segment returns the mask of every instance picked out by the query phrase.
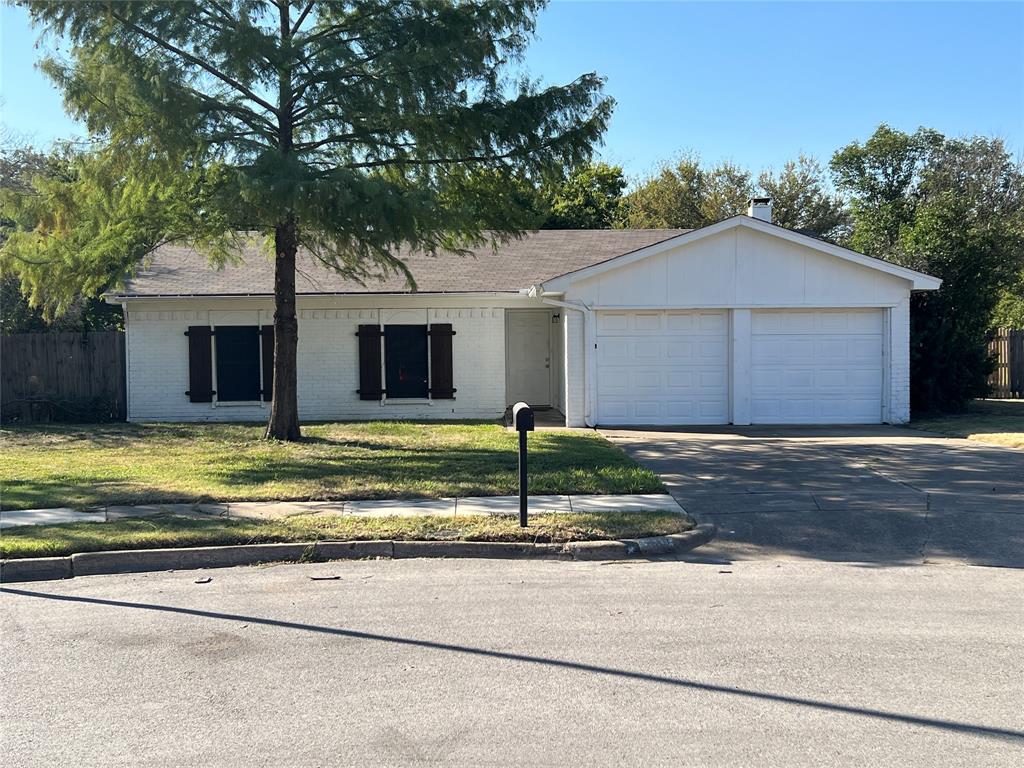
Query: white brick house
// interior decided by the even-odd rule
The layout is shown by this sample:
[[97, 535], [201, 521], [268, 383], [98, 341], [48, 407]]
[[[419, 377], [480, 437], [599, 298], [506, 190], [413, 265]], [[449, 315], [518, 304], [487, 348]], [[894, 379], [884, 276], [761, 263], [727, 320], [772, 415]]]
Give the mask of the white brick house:
[[[298, 284], [299, 340], [299, 409], [302, 420], [367, 419], [493, 419], [519, 399], [562, 411], [569, 425], [904, 423], [909, 417], [909, 299], [911, 291], [938, 289], [940, 280], [770, 224], [770, 204], [758, 201], [750, 212], [698, 230], [540, 231], [493, 251], [486, 249], [471, 256], [404, 254], [418, 285], [415, 293], [398, 277], [362, 286], [301, 257]], [[160, 248], [150, 265], [107, 300], [124, 305], [127, 332], [128, 418], [132, 421], [261, 421], [268, 415], [270, 351], [261, 330], [272, 323], [273, 264], [254, 247], [242, 264], [213, 271], [201, 255], [177, 246]]]

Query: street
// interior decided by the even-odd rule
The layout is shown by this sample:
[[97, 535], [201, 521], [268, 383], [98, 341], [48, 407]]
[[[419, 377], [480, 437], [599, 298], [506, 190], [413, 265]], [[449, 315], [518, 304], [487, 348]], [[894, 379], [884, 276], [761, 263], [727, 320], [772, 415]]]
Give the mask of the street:
[[11, 766], [479, 765], [1019, 765], [1024, 751], [1024, 574], [1020, 570], [952, 565], [888, 567], [807, 560], [715, 562], [566, 563], [481, 560], [362, 561], [86, 578], [8, 585], [0, 599], [2, 618], [3, 759]]

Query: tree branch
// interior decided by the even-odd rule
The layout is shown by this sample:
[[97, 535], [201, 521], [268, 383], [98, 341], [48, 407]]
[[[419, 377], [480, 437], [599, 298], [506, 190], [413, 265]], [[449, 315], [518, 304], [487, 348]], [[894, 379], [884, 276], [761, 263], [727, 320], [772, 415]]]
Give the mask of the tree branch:
[[310, 1], [300, 14], [291, 29], [291, 35], [294, 36], [299, 30], [302, 24], [315, 6], [314, 0], [310, 0]]
[[112, 11], [112, 16], [125, 26], [168, 51], [199, 67], [231, 87], [254, 102], [276, 115], [279, 111], [273, 105], [257, 96], [254, 92], [233, 78], [204, 61], [133, 23], [121, 14]]
[[404, 159], [392, 159], [368, 161], [347, 164], [342, 167], [349, 169], [372, 168], [380, 167], [409, 165], [414, 166], [430, 166], [456, 164], [463, 164], [487, 162], [512, 158], [550, 147], [554, 144], [556, 140], [550, 140], [528, 150], [512, 150], [508, 152], [483, 155], [472, 155], [457, 157], [421, 159], [410, 158]]

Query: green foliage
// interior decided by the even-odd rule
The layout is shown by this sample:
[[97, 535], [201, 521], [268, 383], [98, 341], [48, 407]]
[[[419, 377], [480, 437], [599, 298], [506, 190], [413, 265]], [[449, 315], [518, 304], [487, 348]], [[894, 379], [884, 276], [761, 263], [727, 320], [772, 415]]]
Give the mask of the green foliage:
[[801, 154], [796, 161], [786, 162], [778, 175], [770, 171], [761, 172], [758, 181], [759, 193], [772, 198], [773, 205], [773, 221], [781, 226], [800, 231], [836, 243], [844, 241], [848, 236], [848, 215], [842, 198], [832, 192], [825, 171], [817, 160]]
[[1001, 291], [993, 314], [992, 327], [997, 328], [1024, 329], [1024, 270], [1017, 277], [1007, 288]]
[[590, 163], [574, 170], [565, 177], [542, 185], [539, 193], [540, 207], [546, 217], [541, 227], [545, 229], [604, 229], [611, 228], [618, 214], [623, 190], [627, 186], [621, 167], [600, 163]]
[[900, 238], [900, 229], [913, 219], [916, 191], [925, 163], [931, 152], [944, 139], [937, 132], [922, 128], [913, 134], [906, 134], [882, 124], [864, 144], [854, 142], [836, 152], [830, 164], [837, 186], [850, 193], [850, 213], [855, 222], [849, 245], [853, 249], [867, 254], [885, 258], [893, 252]]
[[696, 155], [685, 155], [674, 165], [665, 164], [657, 173], [643, 181], [623, 199], [620, 225], [626, 228], [698, 228], [744, 212], [754, 189], [750, 173], [730, 163], [724, 163], [712, 168], [704, 168]]
[[506, 76], [507, 63], [522, 59], [543, 0], [177, 0], [173, 2], [20, 0], [37, 26], [70, 42], [70, 58], [45, 60], [43, 68], [64, 91], [66, 108], [86, 123], [97, 147], [77, 162], [72, 182], [39, 184], [9, 204], [17, 229], [3, 246], [4, 261], [17, 271], [30, 301], [52, 315], [67, 311], [72, 296], [97, 294], [136, 269], [156, 246], [168, 241], [190, 244], [219, 264], [239, 253], [239, 226], [273, 240], [275, 258], [274, 391], [267, 436], [298, 439], [295, 258], [300, 247], [350, 279], [367, 281], [398, 272], [413, 290], [417, 281], [397, 255], [404, 248], [433, 253], [504, 241], [536, 223], [536, 211], [521, 194], [521, 179], [535, 180], [587, 161], [608, 122], [613, 103], [602, 95], [603, 79], [590, 72], [563, 86], [542, 87], [524, 78], [514, 83]]
[[839, 183], [851, 196], [852, 233], [849, 241], [855, 249], [944, 279], [941, 291], [913, 293], [911, 324], [911, 403], [915, 412], [962, 411], [971, 398], [987, 395], [987, 377], [991, 370], [986, 344], [998, 295], [1018, 278], [1024, 256], [1024, 169], [1010, 157], [1000, 139], [949, 139], [925, 128], [908, 135], [882, 125], [865, 144], [853, 143], [836, 153], [831, 164]]
[[507, 62], [520, 58], [532, 33], [540, 1], [350, 0], [346, 2], [239, 0], [228, 2], [24, 2], [37, 26], [71, 41], [69, 60], [47, 59], [43, 68], [63, 88], [68, 111], [85, 120], [97, 147], [76, 162], [74, 181], [36, 184], [32, 197], [9, 203], [18, 228], [5, 247], [7, 263], [18, 271], [33, 302], [56, 314], [68, 309], [72, 295], [94, 295], [136, 268], [154, 247], [171, 239], [192, 243], [218, 263], [237, 251], [236, 230], [240, 225], [269, 237], [284, 220], [295, 220], [299, 243], [348, 276], [364, 280], [405, 268], [393, 255], [401, 247], [459, 250], [489, 237], [500, 240], [535, 222], [534, 210], [515, 194], [517, 182], [583, 163], [603, 131], [613, 103], [600, 95], [602, 79], [589, 73], [564, 86], [540, 87], [529, 81], [508, 82], [502, 73]]
[[673, 166], [665, 165], [654, 175], [641, 182], [623, 201], [620, 222], [623, 227], [650, 228], [698, 228], [746, 212], [750, 196], [756, 194], [770, 196], [773, 201], [773, 220], [780, 225], [834, 241], [841, 240], [848, 220], [842, 199], [832, 192], [823, 168], [815, 159], [801, 155], [798, 160], [786, 163], [780, 172], [763, 171], [754, 184], [752, 173], [731, 163], [723, 163], [714, 167], [704, 167], [696, 155], [686, 155]]
[[[48, 318], [40, 308], [32, 306], [22, 290], [22, 283], [16, 274], [21, 271], [34, 271], [31, 265], [19, 265], [21, 269], [12, 268], [7, 251], [0, 251], [0, 335], [29, 332], [101, 330], [119, 330], [123, 328], [123, 314], [120, 307], [112, 306], [99, 298], [76, 295], [69, 296], [66, 312], [59, 318]], [[70, 183], [73, 179], [73, 150], [68, 146], [59, 146], [47, 155], [23, 146], [7, 146], [0, 149], [0, 206], [10, 210], [4, 203], [13, 203], [16, 208], [18, 200], [33, 194], [36, 181], [55, 180], [62, 183]], [[16, 221], [0, 211], [0, 245], [15, 231]]]

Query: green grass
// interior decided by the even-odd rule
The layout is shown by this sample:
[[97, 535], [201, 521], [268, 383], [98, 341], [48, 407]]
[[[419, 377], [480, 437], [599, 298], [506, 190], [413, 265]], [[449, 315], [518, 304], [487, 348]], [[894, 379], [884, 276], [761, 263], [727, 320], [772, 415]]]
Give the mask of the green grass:
[[1024, 400], [977, 400], [971, 402], [966, 413], [920, 418], [915, 418], [909, 425], [916, 428], [936, 432], [947, 436], [963, 438], [1024, 449]]
[[[103, 505], [220, 500], [321, 500], [503, 495], [517, 492], [516, 435], [495, 424], [424, 424], [401, 422], [308, 424], [298, 444], [261, 441], [262, 425], [158, 424], [53, 425], [7, 428], [0, 432], [0, 503], [5, 510], [63, 506], [78, 508]], [[587, 432], [534, 432], [530, 437], [530, 493], [642, 493], [663, 491], [660, 480], [599, 435]]]
[[64, 556], [77, 552], [323, 540], [435, 540], [560, 542], [641, 537], [682, 532], [693, 527], [689, 519], [676, 513], [644, 513], [543, 514], [531, 517], [529, 529], [520, 528], [516, 516], [480, 516], [454, 517], [440, 516], [365, 518], [350, 516], [298, 516], [275, 520], [234, 520], [217, 517], [198, 519], [166, 515], [104, 523], [77, 523], [43, 526], [23, 526], [5, 530], [0, 538], [0, 557], [10, 558]]

